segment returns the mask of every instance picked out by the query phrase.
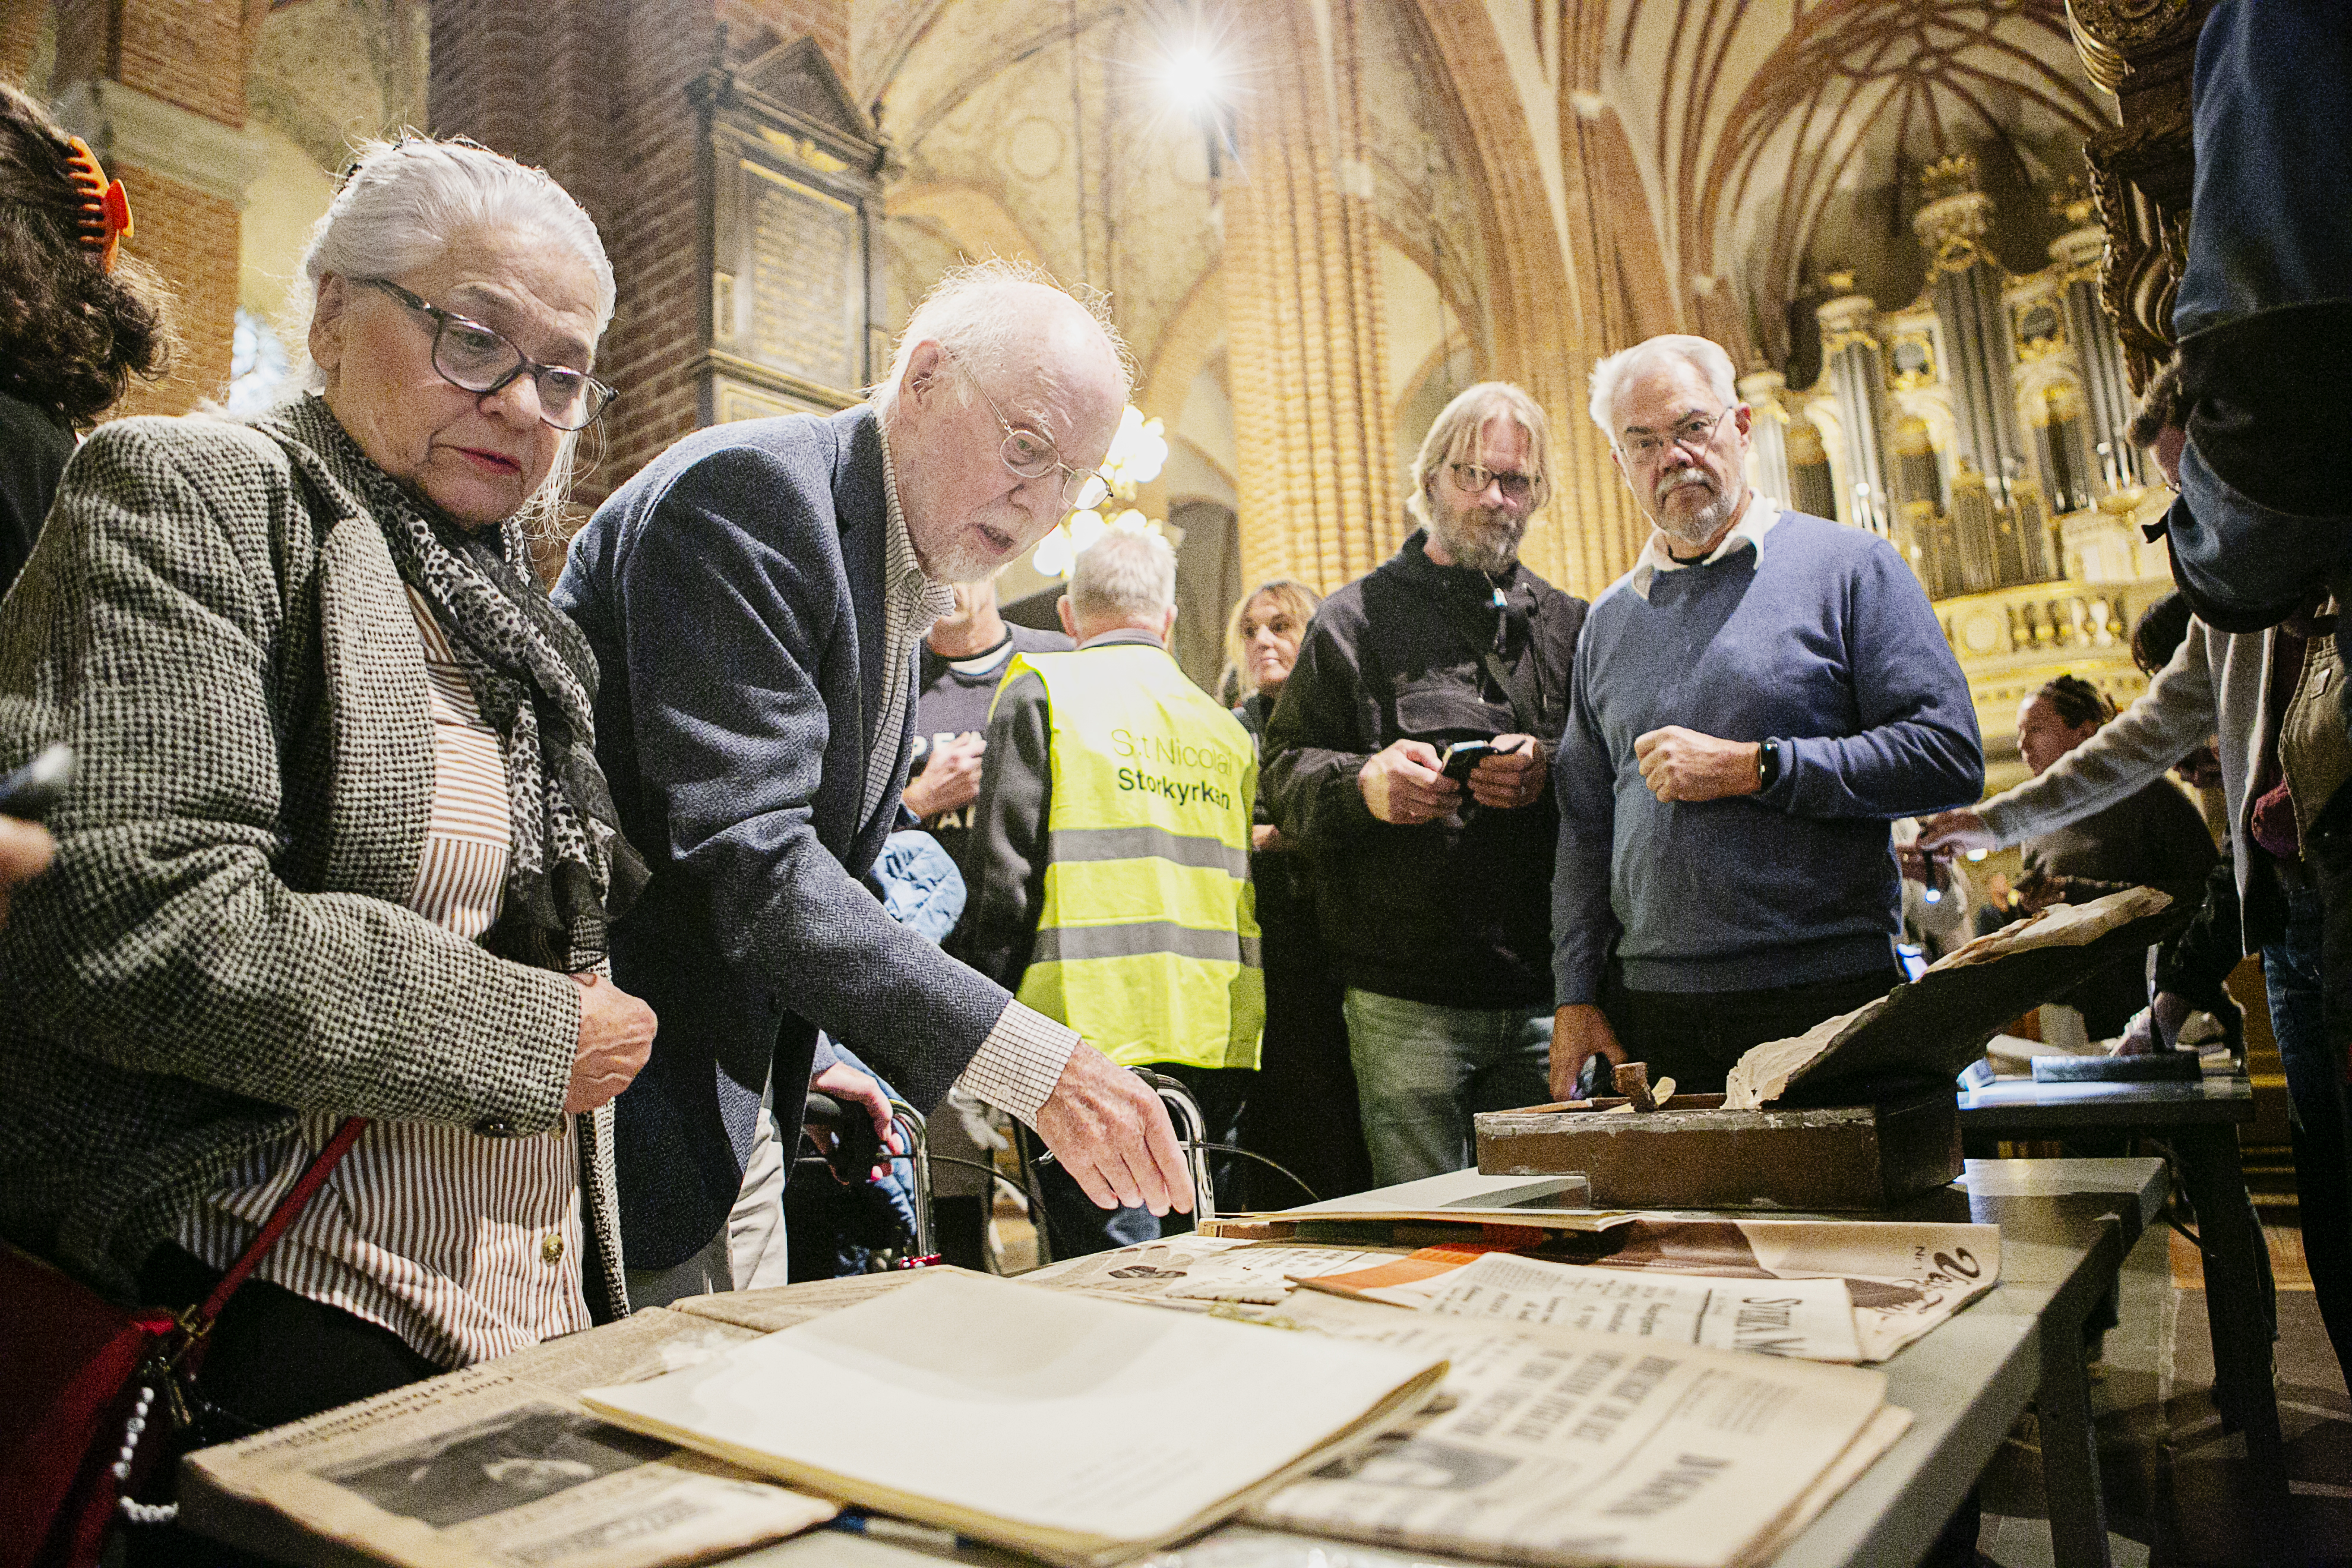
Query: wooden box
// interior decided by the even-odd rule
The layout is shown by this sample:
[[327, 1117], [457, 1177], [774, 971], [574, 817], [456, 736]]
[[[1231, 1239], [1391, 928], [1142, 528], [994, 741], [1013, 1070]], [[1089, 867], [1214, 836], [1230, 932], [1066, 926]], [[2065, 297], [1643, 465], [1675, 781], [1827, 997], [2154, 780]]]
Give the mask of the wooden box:
[[1755, 1109], [1724, 1110], [1724, 1095], [1675, 1095], [1662, 1110], [1623, 1113], [1605, 1110], [1616, 1100], [1482, 1113], [1475, 1118], [1479, 1172], [1489, 1174], [1586, 1174], [1597, 1208], [1878, 1209], [1949, 1183], [1962, 1173], [1954, 1079], [2007, 1020], [2064, 992], [2116, 958], [2167, 938], [2188, 916], [2158, 890], [2137, 888], [2046, 917], [1974, 942], [1884, 997], [1794, 1039], [1756, 1047], [1733, 1072], [1731, 1089]]
[[1906, 1097], [1874, 1104], [1726, 1111], [1718, 1095], [1675, 1096], [1664, 1109], [1646, 1115], [1535, 1107], [1475, 1116], [1478, 1170], [1489, 1175], [1581, 1172], [1591, 1180], [1592, 1205], [1601, 1208], [1777, 1208], [1801, 1210], [1880, 1209], [1954, 1181], [1962, 1171], [1955, 1096], [1948, 1088], [1932, 1087]]

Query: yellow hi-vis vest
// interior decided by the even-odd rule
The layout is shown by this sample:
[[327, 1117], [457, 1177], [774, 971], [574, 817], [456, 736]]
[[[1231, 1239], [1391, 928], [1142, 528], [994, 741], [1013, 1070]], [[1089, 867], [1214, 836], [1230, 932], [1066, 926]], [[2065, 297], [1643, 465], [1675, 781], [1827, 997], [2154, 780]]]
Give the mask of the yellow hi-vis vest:
[[1043, 898], [1034, 945], [1017, 995], [1021, 1002], [1071, 1026], [1122, 1066], [1178, 1062], [1203, 1068], [1256, 1068], [1265, 1009], [1259, 937], [1248, 863], [1257, 763], [1247, 732], [1155, 646], [1112, 644], [1068, 653], [1019, 654], [1006, 669], [1005, 685], [1026, 669], [1043, 679], [1049, 701], [1051, 786]]

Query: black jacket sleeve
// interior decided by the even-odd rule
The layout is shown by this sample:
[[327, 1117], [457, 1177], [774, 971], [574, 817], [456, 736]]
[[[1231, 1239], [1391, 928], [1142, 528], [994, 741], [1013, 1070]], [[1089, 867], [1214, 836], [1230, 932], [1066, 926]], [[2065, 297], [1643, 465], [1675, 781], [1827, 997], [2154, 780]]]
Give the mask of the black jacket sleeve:
[[1261, 795], [1267, 816], [1286, 839], [1319, 853], [1335, 849], [1376, 822], [1363, 798], [1358, 775], [1373, 751], [1366, 749], [1360, 705], [1365, 686], [1356, 645], [1338, 629], [1328, 609], [1310, 625], [1296, 663], [1269, 719], [1263, 746]]
[[1016, 992], [1034, 945], [1047, 862], [1045, 832], [1051, 803], [1049, 700], [1043, 679], [1026, 671], [1007, 683], [996, 699], [986, 733], [982, 783], [961, 868], [972, 900], [950, 943], [955, 952], [980, 973]]

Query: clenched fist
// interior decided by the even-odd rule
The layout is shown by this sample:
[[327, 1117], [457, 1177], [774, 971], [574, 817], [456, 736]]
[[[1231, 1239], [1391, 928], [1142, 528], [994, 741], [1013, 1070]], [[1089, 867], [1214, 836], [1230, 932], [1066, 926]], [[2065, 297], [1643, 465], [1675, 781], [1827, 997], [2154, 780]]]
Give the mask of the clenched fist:
[[1633, 748], [1644, 784], [1660, 801], [1700, 802], [1758, 793], [1760, 743], [1726, 741], [1679, 726], [1668, 726], [1637, 737]]

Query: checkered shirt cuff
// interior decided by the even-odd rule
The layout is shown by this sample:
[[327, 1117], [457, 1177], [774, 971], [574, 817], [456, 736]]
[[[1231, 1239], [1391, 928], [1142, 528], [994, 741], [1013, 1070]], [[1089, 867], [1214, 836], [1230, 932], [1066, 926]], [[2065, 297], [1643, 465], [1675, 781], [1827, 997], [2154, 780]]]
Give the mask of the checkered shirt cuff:
[[957, 1088], [1034, 1126], [1035, 1116], [1054, 1090], [1073, 1049], [1082, 1042], [1078, 1034], [1014, 1000], [1008, 1005], [957, 1082]]

